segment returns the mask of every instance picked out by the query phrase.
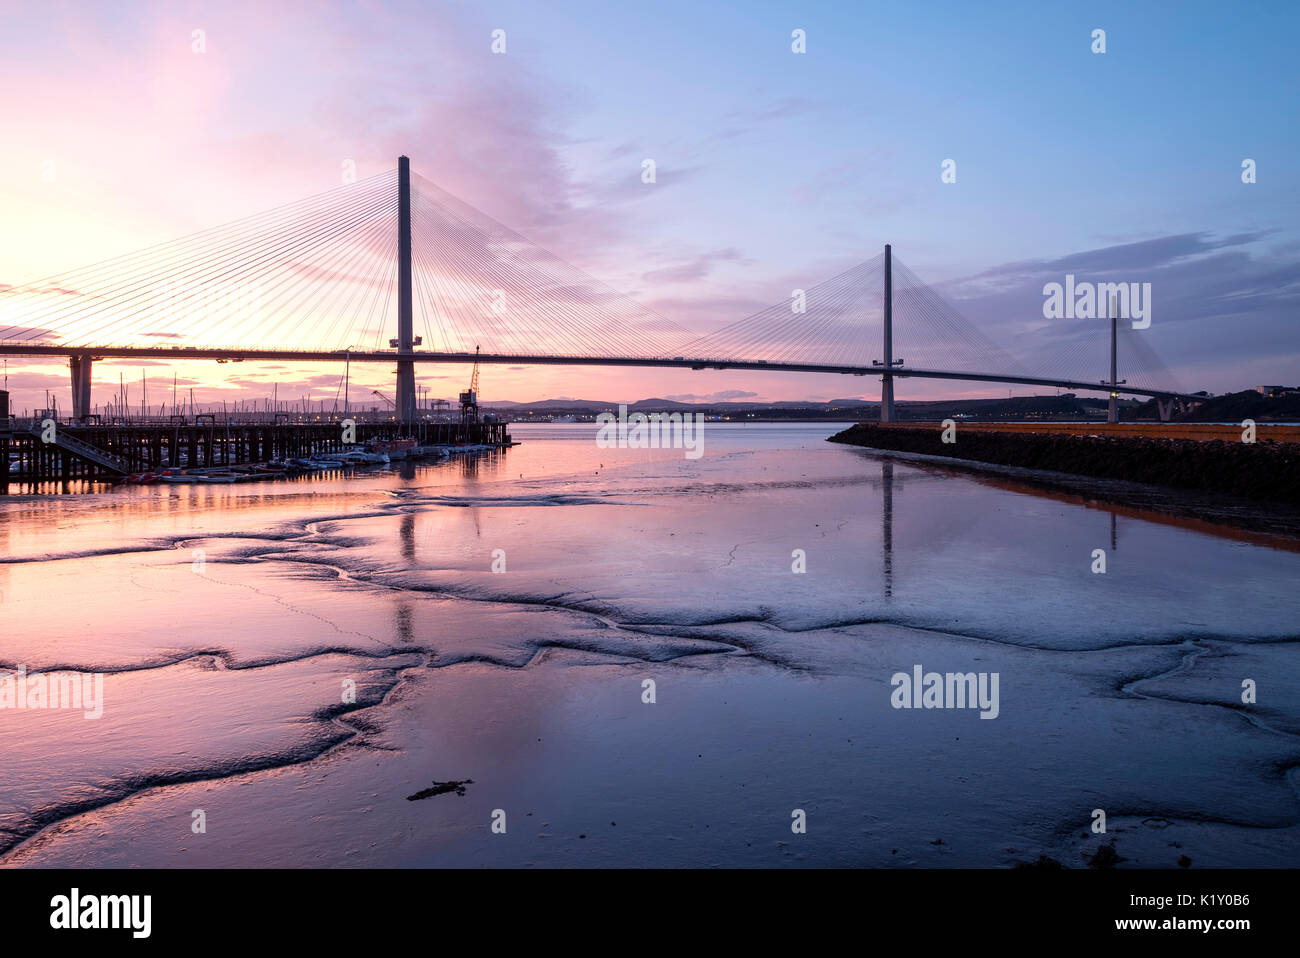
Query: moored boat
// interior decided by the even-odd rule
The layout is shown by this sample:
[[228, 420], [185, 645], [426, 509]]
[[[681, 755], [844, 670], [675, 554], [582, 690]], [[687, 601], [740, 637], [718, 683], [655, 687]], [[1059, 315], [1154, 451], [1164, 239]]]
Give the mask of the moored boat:
[[416, 439], [371, 440], [367, 444], [367, 451], [386, 454], [390, 460], [398, 460], [407, 458], [416, 447]]
[[339, 454], [335, 457], [340, 460], [360, 464], [386, 464], [390, 462], [390, 458], [386, 453], [369, 451], [363, 449], [355, 448]]

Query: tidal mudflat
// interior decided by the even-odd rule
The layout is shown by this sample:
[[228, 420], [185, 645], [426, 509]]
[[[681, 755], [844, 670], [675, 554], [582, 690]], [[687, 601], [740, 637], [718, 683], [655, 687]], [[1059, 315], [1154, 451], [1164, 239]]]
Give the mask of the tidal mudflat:
[[[1026, 486], [824, 442], [842, 424], [709, 425], [703, 452], [597, 448], [592, 425], [513, 426], [520, 446], [480, 457], [360, 476], [245, 486], [119, 488], [97, 494], [0, 500], [0, 667], [103, 677], [99, 717], [77, 708], [0, 708], [0, 864], [48, 866], [1012, 866], [1045, 856], [1081, 868], [1106, 844], [1129, 867], [1294, 867], [1300, 859], [1299, 553], [1234, 532], [1042, 493]], [[996, 715], [945, 694], [900, 708], [895, 676], [998, 675]], [[1094, 809], [1106, 811], [1106, 834], [1093, 833]], [[1245, 679], [1256, 683], [1255, 702], [1242, 702]]]

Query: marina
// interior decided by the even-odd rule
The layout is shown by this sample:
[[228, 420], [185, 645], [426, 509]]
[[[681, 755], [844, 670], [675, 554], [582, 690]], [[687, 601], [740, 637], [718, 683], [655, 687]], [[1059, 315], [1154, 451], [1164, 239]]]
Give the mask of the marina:
[[512, 444], [506, 425], [500, 422], [416, 422], [402, 426], [395, 422], [370, 423], [339, 419], [305, 422], [217, 423], [214, 417], [199, 417], [199, 422], [167, 423], [79, 424], [5, 418], [0, 411], [0, 491], [27, 491], [34, 485], [79, 481], [97, 483], [156, 481], [161, 482], [246, 482], [278, 472], [357, 467], [407, 458], [445, 455], [450, 450], [467, 447], [497, 448]]

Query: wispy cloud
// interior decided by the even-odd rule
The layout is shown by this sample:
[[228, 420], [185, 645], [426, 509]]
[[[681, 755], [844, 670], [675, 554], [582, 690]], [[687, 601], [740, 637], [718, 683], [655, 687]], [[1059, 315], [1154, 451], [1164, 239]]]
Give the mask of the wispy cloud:
[[718, 262], [736, 262], [742, 259], [741, 254], [734, 247], [700, 254], [679, 263], [647, 272], [642, 275], [642, 279], [648, 282], [668, 282], [675, 283], [696, 281], [709, 275]]

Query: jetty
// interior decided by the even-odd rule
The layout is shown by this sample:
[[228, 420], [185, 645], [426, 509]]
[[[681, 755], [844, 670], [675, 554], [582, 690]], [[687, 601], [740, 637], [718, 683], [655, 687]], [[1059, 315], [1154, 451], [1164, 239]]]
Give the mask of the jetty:
[[292, 420], [286, 416], [262, 422], [219, 421], [214, 415], [201, 415], [185, 421], [143, 421], [111, 423], [62, 421], [50, 418], [13, 419], [0, 408], [0, 493], [11, 486], [77, 480], [114, 483], [129, 475], [173, 468], [208, 468], [258, 463], [339, 452], [373, 440], [414, 439], [417, 446], [507, 446], [512, 444], [505, 422], [350, 422], [331, 418]]

